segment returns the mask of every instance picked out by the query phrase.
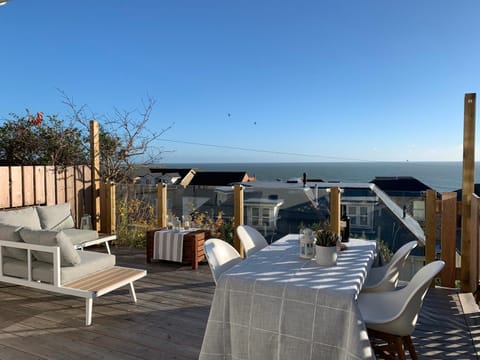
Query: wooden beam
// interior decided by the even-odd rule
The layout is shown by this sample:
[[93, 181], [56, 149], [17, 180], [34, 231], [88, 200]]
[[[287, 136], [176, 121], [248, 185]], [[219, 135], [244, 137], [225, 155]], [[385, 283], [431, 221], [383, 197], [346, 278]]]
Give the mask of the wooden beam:
[[97, 121], [91, 119], [90, 124], [90, 153], [91, 157], [92, 177], [92, 224], [95, 229], [99, 230], [101, 225], [100, 222], [100, 178], [100, 146], [99, 125]]
[[427, 264], [435, 260], [436, 256], [436, 216], [437, 218], [436, 209], [436, 202], [437, 194], [436, 190], [430, 189], [426, 191], [425, 218], [425, 235], [426, 239], [425, 252], [425, 260], [426, 264]]
[[453, 192], [442, 193], [441, 241], [441, 259], [445, 262], [445, 266], [441, 273], [441, 285], [447, 287], [455, 287], [455, 282], [456, 278], [455, 274], [456, 262], [456, 240], [457, 218], [456, 205], [457, 194]]
[[462, 199], [462, 211], [461, 236], [461, 288], [463, 292], [472, 292], [470, 280], [471, 244], [471, 198], [474, 191], [475, 149], [475, 108], [476, 94], [465, 94], [464, 105], [464, 133], [463, 164]]
[[331, 188], [330, 191], [330, 230], [340, 235], [340, 231], [341, 227], [340, 225], [341, 217], [341, 201], [340, 197], [341, 191], [339, 188]]
[[167, 204], [167, 185], [163, 183], [159, 183], [158, 185], [157, 183], [157, 217], [158, 227], [161, 228], [166, 228], [168, 224], [167, 223], [167, 215], [168, 211]]
[[237, 183], [234, 187], [234, 230], [235, 228], [234, 235], [234, 246], [243, 258], [244, 254], [244, 251], [237, 234], [236, 229], [239, 225], [243, 225], [244, 221], [244, 187]]

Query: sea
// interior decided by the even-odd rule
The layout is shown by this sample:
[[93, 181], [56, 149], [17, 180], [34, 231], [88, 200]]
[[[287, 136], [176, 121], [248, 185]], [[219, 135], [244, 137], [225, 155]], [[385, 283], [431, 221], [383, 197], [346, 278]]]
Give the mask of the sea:
[[[407, 161], [405, 162], [299, 162], [251, 163], [170, 163], [162, 165], [173, 168], [194, 168], [204, 171], [245, 171], [251, 176], [255, 176], [258, 181], [283, 181], [293, 178], [302, 178], [305, 172], [307, 179], [320, 179], [325, 181], [360, 182], [370, 182], [376, 177], [412, 176], [438, 192], [447, 192], [462, 189], [462, 162], [413, 162]], [[480, 163], [476, 163], [475, 170], [475, 183], [480, 183]]]

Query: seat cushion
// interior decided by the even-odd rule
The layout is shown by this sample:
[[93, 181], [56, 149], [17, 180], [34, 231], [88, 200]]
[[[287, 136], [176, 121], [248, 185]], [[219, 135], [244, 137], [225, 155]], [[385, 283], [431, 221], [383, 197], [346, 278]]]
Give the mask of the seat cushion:
[[[105, 269], [115, 266], [115, 256], [109, 254], [76, 250], [81, 258], [81, 264], [71, 267], [61, 267], [61, 283], [67, 283], [84, 277]], [[16, 259], [8, 257], [3, 257], [3, 270], [5, 275], [27, 279], [27, 266], [26, 262]], [[32, 264], [32, 276], [33, 280], [49, 283], [53, 283], [53, 265], [45, 262], [33, 261]]]
[[36, 207], [36, 208], [42, 229], [60, 230], [74, 228], [75, 224], [74, 220], [71, 214], [71, 209], [69, 203], [65, 203], [56, 205], [42, 206]]
[[88, 241], [95, 240], [99, 238], [98, 233], [96, 230], [92, 230], [80, 229], [73, 228], [71, 229], [66, 229], [62, 230], [65, 235], [69, 238], [73, 245], [78, 245]]
[[31, 207], [15, 210], [6, 210], [0, 211], [0, 223], [18, 226], [22, 226], [28, 227], [32, 229], [42, 229], [41, 224], [35, 207]]
[[[12, 225], [4, 224], [0, 223], [0, 240], [5, 240], [15, 242], [23, 242], [20, 236], [19, 231], [21, 228], [21, 226]], [[3, 256], [11, 257], [19, 260], [26, 261], [27, 257], [27, 251], [23, 249], [13, 248], [7, 247], [3, 247], [2, 252]]]
[[[61, 282], [62, 284], [70, 282], [108, 268], [114, 266], [116, 260], [114, 255], [96, 252], [76, 250], [81, 258], [80, 264], [70, 267], [61, 267]], [[53, 268], [51, 264], [40, 262], [35, 262], [33, 270], [33, 278], [44, 282], [53, 283]]]
[[[61, 263], [61, 267], [78, 265], [81, 260], [76, 251], [68, 236], [62, 232], [51, 230], [42, 229], [40, 230], [34, 230], [27, 228], [21, 228], [19, 231], [21, 237], [26, 243], [50, 246], [60, 246]], [[53, 257], [51, 253], [39, 251], [32, 251], [34, 258], [39, 261], [51, 264], [53, 263]]]

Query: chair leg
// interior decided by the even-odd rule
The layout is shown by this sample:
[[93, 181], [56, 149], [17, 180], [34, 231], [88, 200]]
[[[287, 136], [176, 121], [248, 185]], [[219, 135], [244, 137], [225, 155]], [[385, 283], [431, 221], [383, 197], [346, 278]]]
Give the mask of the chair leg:
[[90, 326], [92, 322], [92, 311], [93, 299], [91, 298], [86, 298], [86, 326]]
[[412, 359], [413, 360], [418, 360], [417, 354], [416, 353], [415, 348], [412, 341], [411, 336], [404, 336], [403, 339], [406, 349], [408, 350]]
[[136, 303], [137, 301], [136, 295], [134, 287], [133, 282], [130, 282], [129, 285], [129, 290], [132, 297], [133, 298], [133, 302]]
[[398, 355], [398, 358], [401, 360], [406, 360], [403, 343], [403, 341], [401, 337], [394, 336], [396, 337], [393, 339], [395, 350]]
[[[392, 359], [392, 358], [396, 359], [398, 355], [398, 359], [405, 360], [406, 358], [405, 349], [407, 349], [411, 356], [412, 360], [418, 360], [417, 354], [416, 354], [413, 343], [410, 336], [398, 336], [381, 332], [379, 331], [368, 329], [368, 333], [372, 347], [379, 358]], [[374, 338], [380, 339], [386, 342], [386, 345], [380, 345], [375, 342]]]

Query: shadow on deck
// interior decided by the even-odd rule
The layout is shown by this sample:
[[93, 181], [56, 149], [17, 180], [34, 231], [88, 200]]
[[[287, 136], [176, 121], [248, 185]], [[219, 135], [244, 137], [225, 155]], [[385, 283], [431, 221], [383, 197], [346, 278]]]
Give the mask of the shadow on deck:
[[[190, 266], [161, 262], [146, 265], [144, 252], [137, 249], [112, 249], [117, 256], [117, 263], [121, 265], [147, 269], [148, 276], [136, 282], [138, 304], [132, 304], [127, 288], [115, 291], [94, 301], [93, 312], [93, 326], [84, 327], [84, 300], [70, 296], [66, 296], [0, 283], [0, 359], [197, 359], [200, 349], [214, 291], [214, 286], [208, 265], [202, 264], [197, 271], [191, 270]], [[464, 311], [458, 293], [451, 289], [437, 288], [428, 292], [414, 336], [414, 342], [420, 359], [478, 359], [473, 337], [480, 338], [480, 315], [478, 311]]]

